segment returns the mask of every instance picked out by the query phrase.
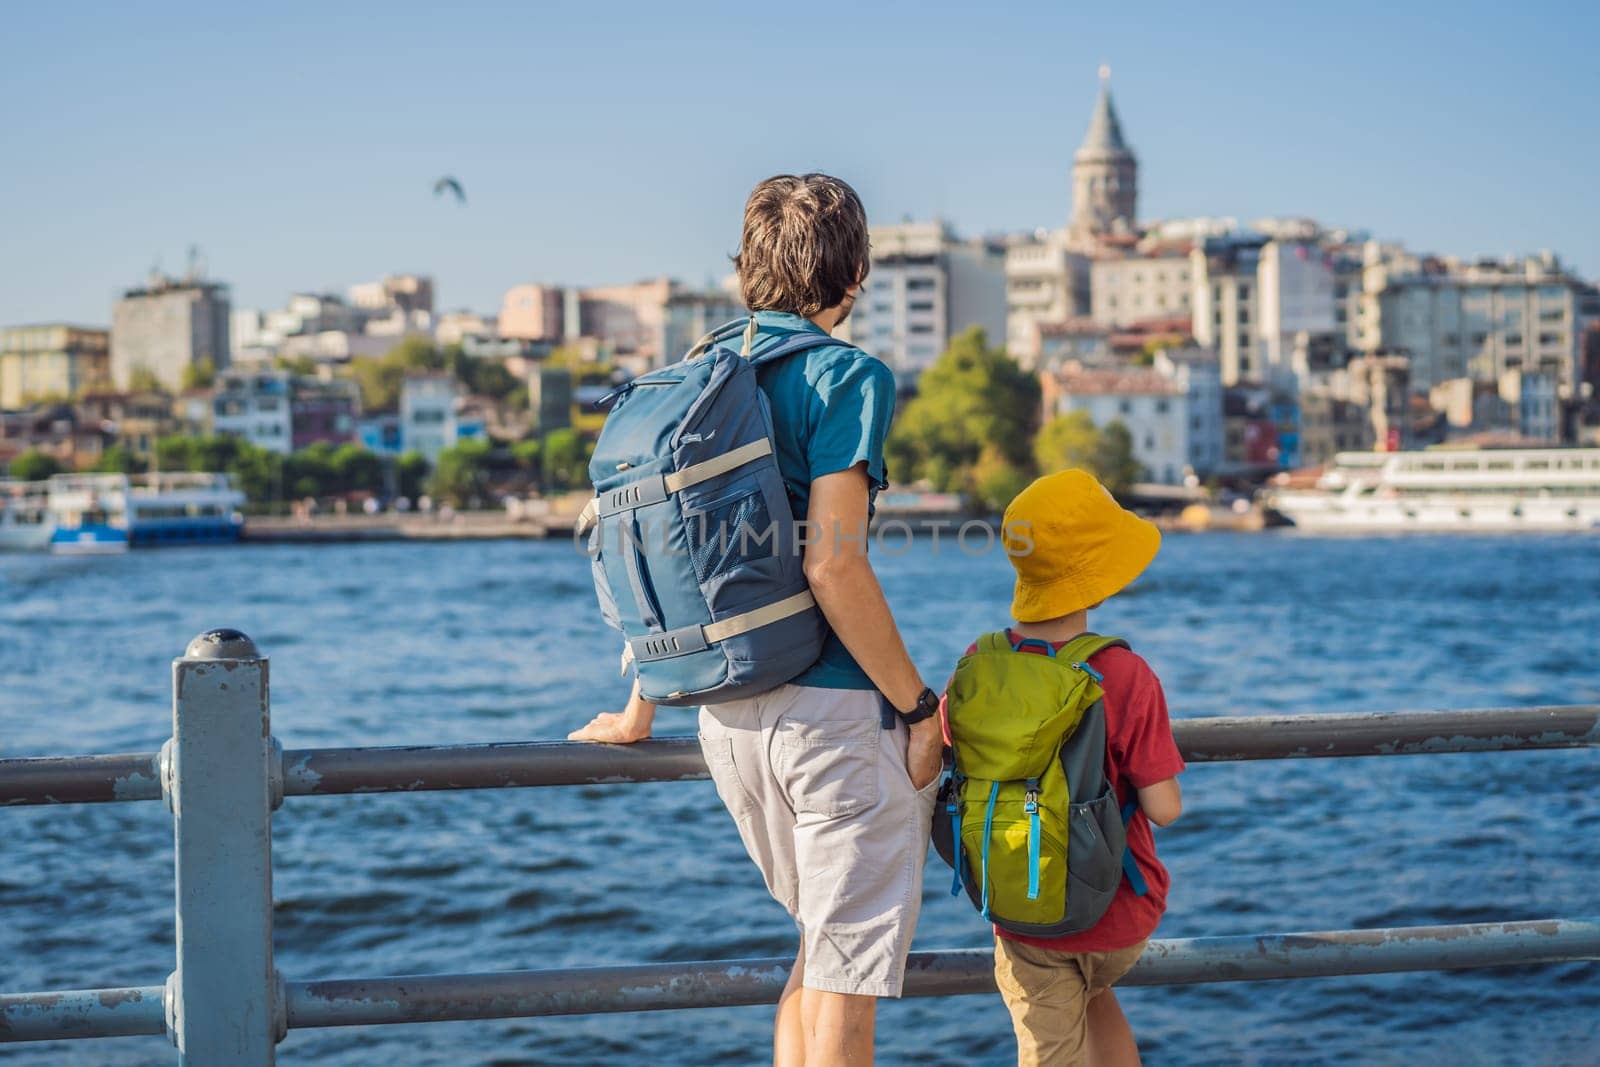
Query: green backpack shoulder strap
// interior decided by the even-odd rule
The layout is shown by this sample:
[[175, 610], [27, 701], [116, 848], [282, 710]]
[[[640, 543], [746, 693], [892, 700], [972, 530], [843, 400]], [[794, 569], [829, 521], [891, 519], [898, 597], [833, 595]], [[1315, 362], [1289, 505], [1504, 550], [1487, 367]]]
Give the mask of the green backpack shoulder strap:
[[992, 652], [1011, 651], [1011, 646], [1006, 631], [1002, 630], [983, 634], [975, 643], [975, 652]]
[[1101, 635], [1092, 633], [1084, 633], [1068, 642], [1057, 654], [1056, 659], [1067, 665], [1083, 665], [1098, 682], [1100, 677], [1086, 663], [1092, 656], [1108, 647], [1130, 648], [1126, 640], [1118, 637]]

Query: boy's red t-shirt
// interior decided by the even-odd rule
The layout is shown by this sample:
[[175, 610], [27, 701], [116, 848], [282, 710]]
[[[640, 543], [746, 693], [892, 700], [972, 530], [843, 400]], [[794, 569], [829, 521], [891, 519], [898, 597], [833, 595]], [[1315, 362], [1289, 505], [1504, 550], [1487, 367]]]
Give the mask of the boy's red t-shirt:
[[[1143, 658], [1127, 649], [1112, 646], [1092, 656], [1089, 663], [1105, 677], [1102, 686], [1107, 735], [1107, 775], [1121, 802], [1127, 802], [1137, 789], [1175, 777], [1186, 768], [1172, 736], [1164, 694], [1158, 678]], [[1170, 881], [1169, 874], [1156, 855], [1151, 825], [1143, 810], [1136, 810], [1127, 827], [1127, 845], [1147, 882], [1147, 894], [1138, 896], [1125, 876], [1100, 922], [1084, 933], [1056, 938], [1028, 937], [996, 929], [997, 936], [1046, 949], [1067, 952], [1105, 952], [1130, 947], [1152, 935], [1165, 909]], [[1022, 651], [1044, 654], [1042, 649], [1024, 645]], [[1055, 644], [1058, 651], [1066, 642]]]

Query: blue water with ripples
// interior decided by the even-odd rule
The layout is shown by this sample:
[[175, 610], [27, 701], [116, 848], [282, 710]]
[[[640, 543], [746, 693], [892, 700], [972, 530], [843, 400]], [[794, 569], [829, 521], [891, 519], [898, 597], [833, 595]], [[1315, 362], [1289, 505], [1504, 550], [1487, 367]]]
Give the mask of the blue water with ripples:
[[[154, 750], [170, 731], [169, 663], [194, 633], [217, 625], [245, 629], [272, 658], [273, 730], [287, 747], [552, 739], [623, 699], [616, 640], [598, 619], [584, 561], [564, 542], [170, 549], [99, 559], [0, 556], [0, 756]], [[708, 782], [291, 799], [274, 819], [276, 945], [280, 969], [294, 979], [768, 956], [793, 951], [793, 924], [765, 894]], [[1600, 702], [1600, 538], [1326, 539], [1270, 534], [1171, 537], [1146, 578], [1095, 616], [1096, 629], [1126, 635], [1164, 679], [1174, 717]], [[1157, 839], [1175, 882], [1164, 937], [1600, 914], [1600, 761], [1593, 750], [1202, 765], [1185, 775], [1186, 815]], [[1125, 990], [1122, 999], [1150, 1064], [1575, 1064], [1600, 1062], [1600, 963], [1470, 972]], [[160, 803], [0, 810], [0, 991], [158, 984], [172, 968], [171, 821]], [[769, 1008], [291, 1032], [278, 1051], [284, 1064], [757, 1063], [768, 1055]], [[941, 679], [972, 636], [1004, 622], [1010, 571], [1002, 555], [973, 558], [923, 542], [878, 566], [925, 676]], [[1009, 1024], [997, 997], [885, 1003], [879, 1048], [886, 1063], [1004, 1064], [1011, 1055]], [[4, 1063], [125, 1065], [173, 1062], [163, 1038], [133, 1038], [0, 1049]], [[933, 859], [917, 948], [980, 946], [987, 932]], [[692, 714], [663, 710], [658, 733], [692, 733]]]

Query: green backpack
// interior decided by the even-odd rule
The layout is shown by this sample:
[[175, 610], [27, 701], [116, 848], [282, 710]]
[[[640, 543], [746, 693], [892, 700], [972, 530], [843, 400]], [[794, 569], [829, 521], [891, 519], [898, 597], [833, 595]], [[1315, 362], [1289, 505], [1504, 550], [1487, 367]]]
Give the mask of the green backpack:
[[[1084, 633], [1056, 652], [1047, 642], [1027, 638], [1013, 646], [1004, 631], [983, 635], [972, 653], [960, 659], [947, 693], [947, 713], [955, 761], [940, 791], [933, 832], [936, 851], [955, 871], [952, 896], [964, 887], [981, 914], [1000, 928], [1025, 936], [1054, 937], [1086, 931], [1102, 918], [1125, 873], [1136, 893], [1144, 895], [1146, 885], [1126, 844], [1125, 824], [1136, 808], [1136, 798], [1121, 806], [1105, 775], [1106, 733], [1100, 674], [1086, 661], [1105, 647], [1129, 647], [1121, 639]], [[1029, 644], [1048, 654], [1021, 652]]]

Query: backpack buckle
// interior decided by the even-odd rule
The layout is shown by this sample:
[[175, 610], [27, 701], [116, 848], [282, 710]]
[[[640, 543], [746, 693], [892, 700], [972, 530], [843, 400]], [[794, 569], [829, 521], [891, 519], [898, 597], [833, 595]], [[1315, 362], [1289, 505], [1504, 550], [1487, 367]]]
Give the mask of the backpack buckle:
[[1097, 683], [1104, 683], [1104, 676], [1098, 671], [1086, 662], [1073, 662], [1068, 665], [1090, 676]]
[[1038, 792], [1037, 788], [1029, 788], [1025, 795], [1024, 813], [1030, 815], [1037, 814], [1039, 810], [1038, 797]]

